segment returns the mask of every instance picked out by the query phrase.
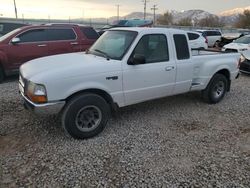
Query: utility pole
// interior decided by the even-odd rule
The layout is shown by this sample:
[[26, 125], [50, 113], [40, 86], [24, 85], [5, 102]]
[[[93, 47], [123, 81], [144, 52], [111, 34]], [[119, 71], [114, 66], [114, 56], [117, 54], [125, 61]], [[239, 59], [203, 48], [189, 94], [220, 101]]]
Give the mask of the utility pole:
[[154, 18], [154, 26], [156, 22], [156, 13], [155, 15], [156, 10], [158, 10], [157, 6], [156, 8], [157, 5], [152, 5], [154, 6], [150, 9], [153, 10]]
[[15, 12], [16, 20], [18, 18], [17, 14], [16, 1], [14, 0], [14, 4]]
[[84, 22], [84, 8], [82, 11], [82, 25]]
[[119, 17], [120, 5], [118, 5], [120, 4], [116, 5], [117, 9], [117, 20], [119, 20]]
[[146, 19], [146, 15], [147, 3], [150, 1], [148, 0], [143, 0], [144, 6], [144, 20]]

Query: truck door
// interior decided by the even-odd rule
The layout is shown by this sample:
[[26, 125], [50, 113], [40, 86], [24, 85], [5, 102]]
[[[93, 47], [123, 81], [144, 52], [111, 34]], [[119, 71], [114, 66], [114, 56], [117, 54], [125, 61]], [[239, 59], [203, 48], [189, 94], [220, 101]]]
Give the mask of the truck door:
[[185, 93], [185, 92], [189, 91], [192, 83], [193, 73], [193, 65], [188, 44], [186, 35], [182, 33], [178, 34], [173, 34], [173, 39], [175, 47], [176, 63], [176, 84], [174, 88], [173, 94]]
[[[140, 102], [160, 97], [171, 95], [174, 87], [175, 83], [176, 68], [175, 61], [170, 60], [168, 44], [169, 42], [165, 34], [149, 34], [142, 37], [136, 46], [129, 59], [128, 62], [123, 64], [123, 86], [126, 106], [127, 105]], [[131, 61], [139, 57], [140, 59], [144, 59], [144, 64], [131, 65]]]

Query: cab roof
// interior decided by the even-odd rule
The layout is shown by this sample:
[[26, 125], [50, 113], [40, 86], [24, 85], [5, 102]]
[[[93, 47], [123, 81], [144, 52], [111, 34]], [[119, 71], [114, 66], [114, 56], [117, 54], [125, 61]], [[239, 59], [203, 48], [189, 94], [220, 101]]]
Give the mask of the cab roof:
[[130, 31], [135, 31], [139, 33], [146, 33], [150, 34], [151, 33], [159, 33], [166, 32], [175, 33], [179, 33], [186, 34], [186, 31], [178, 29], [166, 28], [157, 28], [141, 27], [116, 27], [118, 28], [113, 28], [108, 30], [113, 30]]

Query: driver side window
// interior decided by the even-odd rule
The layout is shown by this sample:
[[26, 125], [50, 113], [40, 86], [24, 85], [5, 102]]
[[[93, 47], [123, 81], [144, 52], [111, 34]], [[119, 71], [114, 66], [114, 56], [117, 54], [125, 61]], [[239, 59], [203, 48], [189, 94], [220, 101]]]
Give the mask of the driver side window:
[[169, 55], [167, 39], [165, 35], [161, 34], [149, 34], [151, 35], [146, 35], [142, 37], [134, 50], [133, 55], [132, 53], [133, 57], [136, 53], [136, 55], [144, 56], [146, 61], [146, 63], [155, 63], [160, 62], [169, 61]]
[[25, 43], [32, 42], [36, 42], [47, 41], [46, 33], [44, 29], [36, 29], [34, 30], [30, 30], [23, 33], [18, 36], [17, 36], [20, 40], [20, 42]]

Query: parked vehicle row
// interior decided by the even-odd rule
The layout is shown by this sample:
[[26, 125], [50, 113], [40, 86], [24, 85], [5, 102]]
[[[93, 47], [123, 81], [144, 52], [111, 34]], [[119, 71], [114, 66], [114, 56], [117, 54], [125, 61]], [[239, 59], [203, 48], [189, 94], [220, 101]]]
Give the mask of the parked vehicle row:
[[[30, 60], [41, 57], [58, 54], [76, 52], [80, 51], [84, 51], [89, 48], [96, 40], [99, 36], [97, 32], [91, 27], [75, 24], [45, 24], [47, 25], [28, 26], [22, 27], [12, 31], [5, 35], [0, 38], [0, 83], [7, 76], [18, 73], [19, 66]], [[196, 48], [207, 49], [208, 43], [207, 39], [203, 37], [200, 33], [190, 31], [188, 34], [191, 49], [192, 48]], [[134, 26], [147, 27], [152, 25], [152, 21], [146, 20], [141, 20], [135, 19], [133, 20], [120, 20], [114, 23], [111, 27], [130, 27]], [[105, 31], [105, 29], [101, 31]]]
[[45, 24], [47, 25], [31, 26], [27, 26], [19, 28], [5, 35], [0, 38], [0, 82], [3, 81], [4, 77], [13, 74], [18, 73], [19, 67], [24, 63], [30, 60], [41, 57], [58, 54], [76, 52], [84, 51], [90, 47], [96, 40], [99, 36], [97, 32], [91, 27], [87, 26], [70, 24]]

